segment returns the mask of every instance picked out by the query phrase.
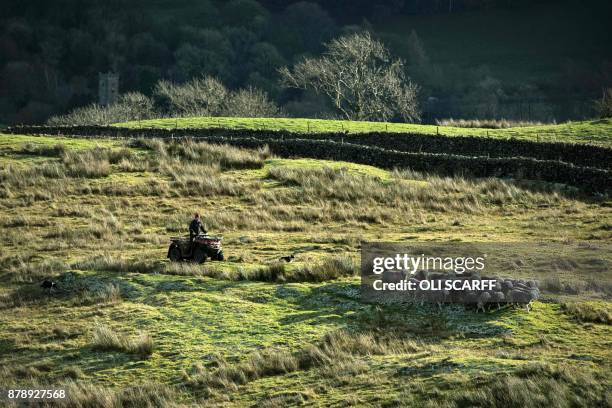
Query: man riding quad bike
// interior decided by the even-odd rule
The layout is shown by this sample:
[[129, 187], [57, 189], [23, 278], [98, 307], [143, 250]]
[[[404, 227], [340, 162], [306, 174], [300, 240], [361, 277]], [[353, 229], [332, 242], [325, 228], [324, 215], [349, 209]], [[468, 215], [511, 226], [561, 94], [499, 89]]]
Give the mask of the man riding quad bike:
[[198, 263], [203, 263], [208, 258], [219, 261], [223, 261], [224, 257], [221, 245], [222, 237], [217, 237], [209, 236], [206, 230], [202, 225], [199, 214], [197, 212], [189, 226], [189, 238], [185, 237], [184, 238], [176, 237], [171, 238], [171, 241], [167, 256], [171, 261], [176, 262], [184, 260], [191, 260]]

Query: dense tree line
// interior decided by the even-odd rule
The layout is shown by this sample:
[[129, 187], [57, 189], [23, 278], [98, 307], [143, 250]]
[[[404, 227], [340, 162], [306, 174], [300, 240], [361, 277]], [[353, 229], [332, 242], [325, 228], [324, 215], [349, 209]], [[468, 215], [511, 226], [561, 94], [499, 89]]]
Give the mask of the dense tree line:
[[[120, 75], [120, 93], [138, 92], [154, 99], [160, 80], [185, 85], [194, 78], [214, 77], [230, 92], [243, 91], [243, 96], [263, 95], [290, 116], [315, 117], [344, 116], [323, 93], [310, 86], [282, 87], [280, 68], [294, 69], [304, 62], [321, 57], [332, 40], [358, 32], [375, 31], [372, 24], [391, 15], [459, 12], [463, 10], [497, 7], [516, 7], [526, 4], [527, 0], [318, 0], [304, 1], [254, 0], [158, 0], [154, 2], [142, 0], [61, 0], [50, 2], [42, 0], [4, 0], [0, 7], [0, 124], [42, 122], [51, 117], [97, 101], [98, 72], [114, 71]], [[484, 67], [445, 71], [430, 60], [427, 48], [415, 31], [402, 40], [408, 49], [407, 61], [394, 68], [398, 76], [420, 87], [419, 97], [424, 120], [448, 116], [493, 118], [513, 116], [513, 111], [503, 108], [508, 101], [535, 101], [526, 108], [535, 119], [548, 120], [554, 116], [549, 106], [540, 104], [544, 91], [527, 83], [523, 88], [508, 89]], [[593, 78], [592, 72], [569, 68], [564, 84], [581, 88], [585, 77]], [[609, 80], [604, 66], [601, 76], [587, 85], [599, 93], [603, 83]], [[380, 119], [402, 120], [407, 117], [398, 111], [382, 115]], [[561, 95], [576, 89], [555, 89]], [[417, 116], [407, 115], [412, 121]]]
[[[345, 35], [333, 40], [325, 45], [325, 51], [321, 57], [304, 58], [291, 70], [284, 66], [279, 71], [282, 78], [281, 86], [305, 91], [310, 90], [327, 101], [335, 113], [347, 120], [386, 121], [397, 119], [409, 122], [419, 121], [418, 87], [405, 76], [403, 59], [393, 59], [388, 49], [368, 32]], [[275, 117], [280, 116], [281, 111], [265, 92], [250, 86], [236, 91], [229, 90], [216, 77], [209, 76], [200, 78], [196, 77], [180, 85], [163, 79], [156, 84], [152, 98], [137, 92], [124, 93], [116, 102], [103, 106], [94, 103], [85, 107], [78, 108], [66, 115], [54, 116], [47, 123], [55, 125], [103, 125], [162, 116], [177, 117]]]
[[55, 2], [35, 1], [21, 2], [13, 1], [3, 2], [0, 33], [0, 123], [39, 122], [50, 116], [96, 100], [98, 72], [115, 71], [120, 75], [121, 92], [139, 91], [150, 95], [159, 80], [166, 79], [175, 82], [184, 82], [203, 75], [213, 75], [231, 89], [251, 87], [265, 91], [274, 98], [281, 98], [277, 69], [293, 61], [296, 55], [321, 52], [324, 43], [337, 35], [341, 30], [327, 12], [317, 4], [304, 2], [290, 5], [274, 15], [255, 0], [233, 0], [225, 2], [202, 1], [112, 1], [65, 0]]
[[[553, 3], [555, 0], [312, 0], [330, 12], [333, 17], [343, 22], [353, 22], [362, 18], [366, 18], [375, 20], [398, 14], [428, 14], [457, 12], [471, 10], [498, 8], [513, 8], [540, 3]], [[260, 3], [271, 10], [281, 10], [289, 4], [298, 2], [301, 0], [261, 0]]]

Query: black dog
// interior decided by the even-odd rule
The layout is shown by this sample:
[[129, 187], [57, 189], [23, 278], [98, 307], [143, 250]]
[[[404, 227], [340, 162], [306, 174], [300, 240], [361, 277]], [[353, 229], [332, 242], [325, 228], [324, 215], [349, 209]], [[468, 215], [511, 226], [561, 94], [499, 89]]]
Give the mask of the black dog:
[[292, 254], [288, 256], [284, 256], [280, 258], [280, 261], [284, 261], [288, 263], [292, 262], [294, 260], [295, 256], [296, 255]]
[[48, 280], [44, 280], [41, 285], [41, 288], [46, 289], [47, 289], [49, 293], [50, 293], [52, 289], [56, 289], [57, 288], [57, 284], [55, 282]]

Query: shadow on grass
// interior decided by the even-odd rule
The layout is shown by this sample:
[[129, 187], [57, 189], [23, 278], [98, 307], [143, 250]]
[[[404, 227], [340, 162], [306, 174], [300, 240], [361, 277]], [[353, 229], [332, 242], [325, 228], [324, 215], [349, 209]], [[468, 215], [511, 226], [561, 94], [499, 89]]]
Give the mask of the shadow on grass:
[[410, 337], [415, 337], [428, 342], [438, 342], [451, 336], [459, 336], [467, 338], [482, 338], [499, 336], [509, 332], [498, 324], [503, 317], [517, 313], [516, 309], [510, 307], [484, 313], [479, 313], [456, 304], [448, 304], [440, 306], [433, 304], [386, 304], [362, 303], [359, 294], [359, 285], [343, 282], [333, 282], [314, 287], [307, 295], [293, 296], [284, 296], [300, 310], [306, 311], [281, 318], [280, 323], [284, 325], [308, 320], [314, 324], [345, 320], [347, 329], [353, 331], [363, 331], [367, 330], [384, 331]]
[[[358, 284], [344, 281], [322, 283], [302, 283], [282, 284], [242, 281], [224, 281], [207, 278], [201, 278], [138, 274], [122, 275], [100, 273], [78, 279], [98, 284], [117, 279], [123, 293], [128, 294], [123, 303], [92, 305], [74, 305], [64, 303], [69, 297], [56, 298], [54, 303], [32, 305], [41, 313], [42, 306], [53, 315], [55, 307], [79, 307], [64, 318], [78, 320], [80, 336], [76, 338], [45, 340], [36, 334], [31, 345], [19, 348], [5, 341], [0, 344], [6, 364], [14, 367], [35, 365], [43, 361], [52, 369], [41, 374], [42, 378], [61, 379], [63, 374], [61, 367], [77, 365], [85, 375], [104, 380], [120, 374], [122, 378], [135, 376], [138, 369], [164, 370], [172, 378], [180, 376], [178, 367], [200, 359], [211, 349], [230, 355], [238, 351], [252, 351], [279, 340], [284, 344], [299, 338], [311, 342], [301, 334], [311, 331], [308, 327], [325, 327], [331, 330], [343, 328], [352, 333], [380, 333], [431, 344], [439, 343], [450, 336], [479, 337], [499, 336], [505, 331], [495, 322], [512, 310], [480, 314], [463, 310], [459, 306], [403, 305], [375, 305], [361, 302]], [[139, 329], [144, 328], [151, 332], [156, 344], [155, 357], [150, 361], [143, 362], [139, 357], [119, 351], [95, 351], [90, 344], [89, 328], [95, 322], [90, 318], [102, 310], [108, 320], [121, 322], [119, 328], [131, 336]], [[175, 374], [162, 367], [178, 365]], [[155, 296], [167, 297], [163, 302], [155, 303]], [[256, 302], [249, 301], [253, 297], [261, 298]]]

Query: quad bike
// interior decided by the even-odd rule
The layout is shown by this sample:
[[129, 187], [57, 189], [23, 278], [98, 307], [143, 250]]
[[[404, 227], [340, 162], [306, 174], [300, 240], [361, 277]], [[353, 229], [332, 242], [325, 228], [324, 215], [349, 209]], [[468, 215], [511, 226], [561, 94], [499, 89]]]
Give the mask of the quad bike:
[[222, 237], [215, 237], [201, 234], [195, 237], [192, 246], [188, 237], [172, 237], [167, 256], [171, 261], [176, 262], [184, 260], [190, 260], [194, 262], [201, 263], [205, 262], [207, 258], [217, 261], [223, 261], [224, 257], [223, 250], [221, 246]]

